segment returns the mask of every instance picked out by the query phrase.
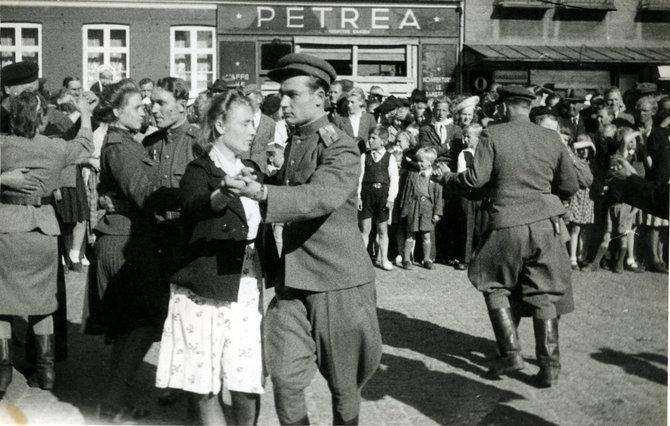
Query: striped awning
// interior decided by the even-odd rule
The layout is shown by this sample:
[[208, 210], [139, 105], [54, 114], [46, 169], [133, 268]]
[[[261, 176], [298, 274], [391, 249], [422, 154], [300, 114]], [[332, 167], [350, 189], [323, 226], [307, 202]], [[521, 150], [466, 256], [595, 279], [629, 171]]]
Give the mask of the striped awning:
[[636, 63], [659, 64], [670, 64], [670, 47], [642, 47], [576, 46], [538, 46], [516, 45], [487, 45], [467, 44], [466, 46], [479, 56], [478, 61], [525, 62], [551, 62], [574, 63]]

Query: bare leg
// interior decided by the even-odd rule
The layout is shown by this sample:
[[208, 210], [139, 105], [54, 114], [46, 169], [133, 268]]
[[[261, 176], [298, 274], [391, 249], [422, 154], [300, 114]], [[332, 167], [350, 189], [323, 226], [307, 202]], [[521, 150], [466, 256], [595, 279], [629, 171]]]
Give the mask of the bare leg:
[[388, 259], [388, 247], [389, 243], [388, 230], [388, 226], [387, 222], [381, 222], [377, 224], [377, 232], [379, 243], [379, 251], [380, 263], [383, 269], [387, 269], [387, 267], [390, 267], [390, 263]]
[[222, 402], [219, 394], [214, 395], [210, 394], [208, 395], [192, 394], [191, 397], [195, 399], [198, 413], [198, 419], [202, 425], [226, 425], [227, 423], [225, 419]]
[[260, 395], [258, 394], [237, 392], [231, 391], [231, 395], [234, 423], [237, 425], [256, 425], [257, 423], [260, 410]]
[[580, 231], [581, 227], [577, 224], [572, 224], [570, 232], [570, 252], [569, 252], [571, 264], [573, 267], [577, 265], [577, 255], [579, 243], [579, 239]]
[[366, 218], [368, 219], [363, 219], [359, 220], [359, 229], [361, 232], [364, 243], [367, 246], [369, 242], [369, 237], [371, 229], [371, 218]]
[[77, 222], [74, 226], [72, 230], [72, 245], [69, 249], [69, 258], [72, 263], [80, 263], [80, 256], [81, 248], [83, 244], [86, 233], [86, 221], [83, 222]]

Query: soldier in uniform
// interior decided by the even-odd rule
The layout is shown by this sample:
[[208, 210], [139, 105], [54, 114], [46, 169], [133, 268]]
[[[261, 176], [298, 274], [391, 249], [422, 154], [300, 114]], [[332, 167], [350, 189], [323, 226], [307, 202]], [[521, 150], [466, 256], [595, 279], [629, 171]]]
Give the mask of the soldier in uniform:
[[271, 223], [285, 223], [283, 233], [283, 248], [275, 274], [269, 277], [275, 285], [275, 297], [269, 306], [265, 322], [266, 362], [273, 384], [277, 414], [281, 424], [309, 424], [304, 392], [318, 368], [327, 381], [332, 394], [333, 424], [358, 424], [361, 389], [378, 367], [381, 356], [381, 339], [376, 311], [375, 275], [357, 227], [357, 186], [360, 173], [360, 153], [354, 140], [328, 121], [324, 107], [329, 85], [336, 79], [336, 71], [325, 60], [304, 54], [290, 54], [281, 58], [268, 76], [281, 84], [281, 104], [286, 121], [296, 129], [288, 142], [283, 166], [277, 174], [277, 185], [262, 185], [243, 176], [226, 180], [225, 184], [231, 189], [260, 201], [264, 211], [264, 221]]
[[520, 86], [507, 86], [500, 91], [507, 108], [508, 122], [490, 127], [478, 145], [472, 167], [458, 174], [452, 173], [444, 166], [435, 174], [444, 173], [442, 180], [446, 191], [462, 192], [488, 185], [490, 193], [488, 231], [477, 251], [468, 271], [469, 280], [483, 293], [498, 346], [499, 356], [489, 373], [493, 379], [500, 374], [522, 369], [524, 364], [510, 303], [510, 297], [519, 297], [532, 308], [536, 343], [536, 354], [540, 369], [537, 377], [539, 386], [548, 387], [557, 381], [560, 368], [557, 314], [555, 304], [565, 292], [571, 280], [570, 262], [560, 234], [566, 230], [560, 217], [565, 211], [560, 199], [571, 196], [578, 188], [576, 173], [568, 152], [557, 133], [531, 123], [529, 117], [531, 102], [535, 97], [531, 91]]
[[[184, 80], [172, 77], [167, 77], [158, 80], [151, 93], [151, 111], [159, 130], [145, 137], [142, 143], [147, 153], [158, 164], [161, 187], [178, 188], [187, 165], [196, 157], [203, 153], [204, 149], [198, 144], [199, 126], [188, 122], [187, 117], [188, 86]], [[179, 210], [158, 212], [156, 216], [158, 227], [157, 233], [160, 253], [161, 270], [166, 280], [183, 265], [188, 238], [185, 224], [181, 218]], [[181, 394], [179, 390], [167, 389], [160, 395], [159, 404], [172, 404]]]

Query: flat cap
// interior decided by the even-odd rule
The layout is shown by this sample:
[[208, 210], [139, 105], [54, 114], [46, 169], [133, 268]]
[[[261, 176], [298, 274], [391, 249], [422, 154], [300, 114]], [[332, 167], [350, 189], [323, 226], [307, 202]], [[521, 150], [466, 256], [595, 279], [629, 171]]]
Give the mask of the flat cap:
[[517, 98], [525, 99], [531, 101], [535, 100], [536, 96], [531, 90], [519, 85], [508, 85], [506, 86], [502, 86], [498, 91], [502, 100]]
[[468, 108], [472, 108], [474, 109], [477, 105], [481, 99], [477, 96], [472, 96], [463, 100], [456, 106], [454, 110], [457, 112]]
[[529, 115], [530, 118], [533, 119], [536, 117], [544, 115], [550, 115], [556, 117], [558, 116], [556, 110], [550, 107], [544, 106], [539, 106], [531, 109]]
[[634, 85], [634, 90], [639, 94], [643, 95], [648, 94], [653, 94], [657, 92], [658, 88], [656, 84], [649, 82], [639, 82], [641, 83], [636, 83], [635, 87]]
[[272, 115], [279, 110], [281, 101], [281, 96], [277, 94], [273, 94], [266, 97], [263, 102], [261, 109], [262, 113], [268, 116]]
[[277, 63], [277, 68], [268, 72], [268, 75], [273, 81], [280, 82], [288, 78], [300, 75], [311, 76], [319, 78], [323, 80], [329, 85], [336, 81], [337, 74], [332, 65], [322, 58], [302, 53], [291, 53], [280, 58]]
[[577, 102], [582, 103], [586, 101], [587, 92], [585, 90], [577, 88], [574, 88], [569, 90], [565, 99], [566, 101], [571, 102]]
[[243, 94], [246, 96], [253, 93], [261, 93], [261, 91], [260, 87], [256, 84], [248, 84], [250, 85], [245, 85], [243, 88]]
[[35, 82], [38, 78], [39, 70], [38, 64], [33, 62], [22, 61], [4, 66], [0, 71], [0, 78], [4, 86], [13, 86]]
[[208, 88], [211, 92], [218, 93], [224, 93], [231, 89], [236, 89], [237, 85], [234, 79], [223, 77], [225, 78], [220, 78], [216, 80], [212, 83], [208, 84]]

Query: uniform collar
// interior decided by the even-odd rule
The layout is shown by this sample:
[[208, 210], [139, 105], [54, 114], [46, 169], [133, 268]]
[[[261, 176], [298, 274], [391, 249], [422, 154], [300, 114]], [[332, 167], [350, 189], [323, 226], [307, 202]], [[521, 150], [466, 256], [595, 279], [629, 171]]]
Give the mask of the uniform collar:
[[327, 114], [324, 113], [323, 115], [316, 119], [310, 122], [300, 126], [296, 130], [295, 135], [298, 136], [310, 136], [308, 135], [316, 134], [319, 129], [330, 123], [328, 119]]
[[185, 132], [188, 127], [190, 124], [187, 119], [185, 116], [178, 126], [166, 129], [166, 133], [171, 136], [175, 134], [179, 134]]

